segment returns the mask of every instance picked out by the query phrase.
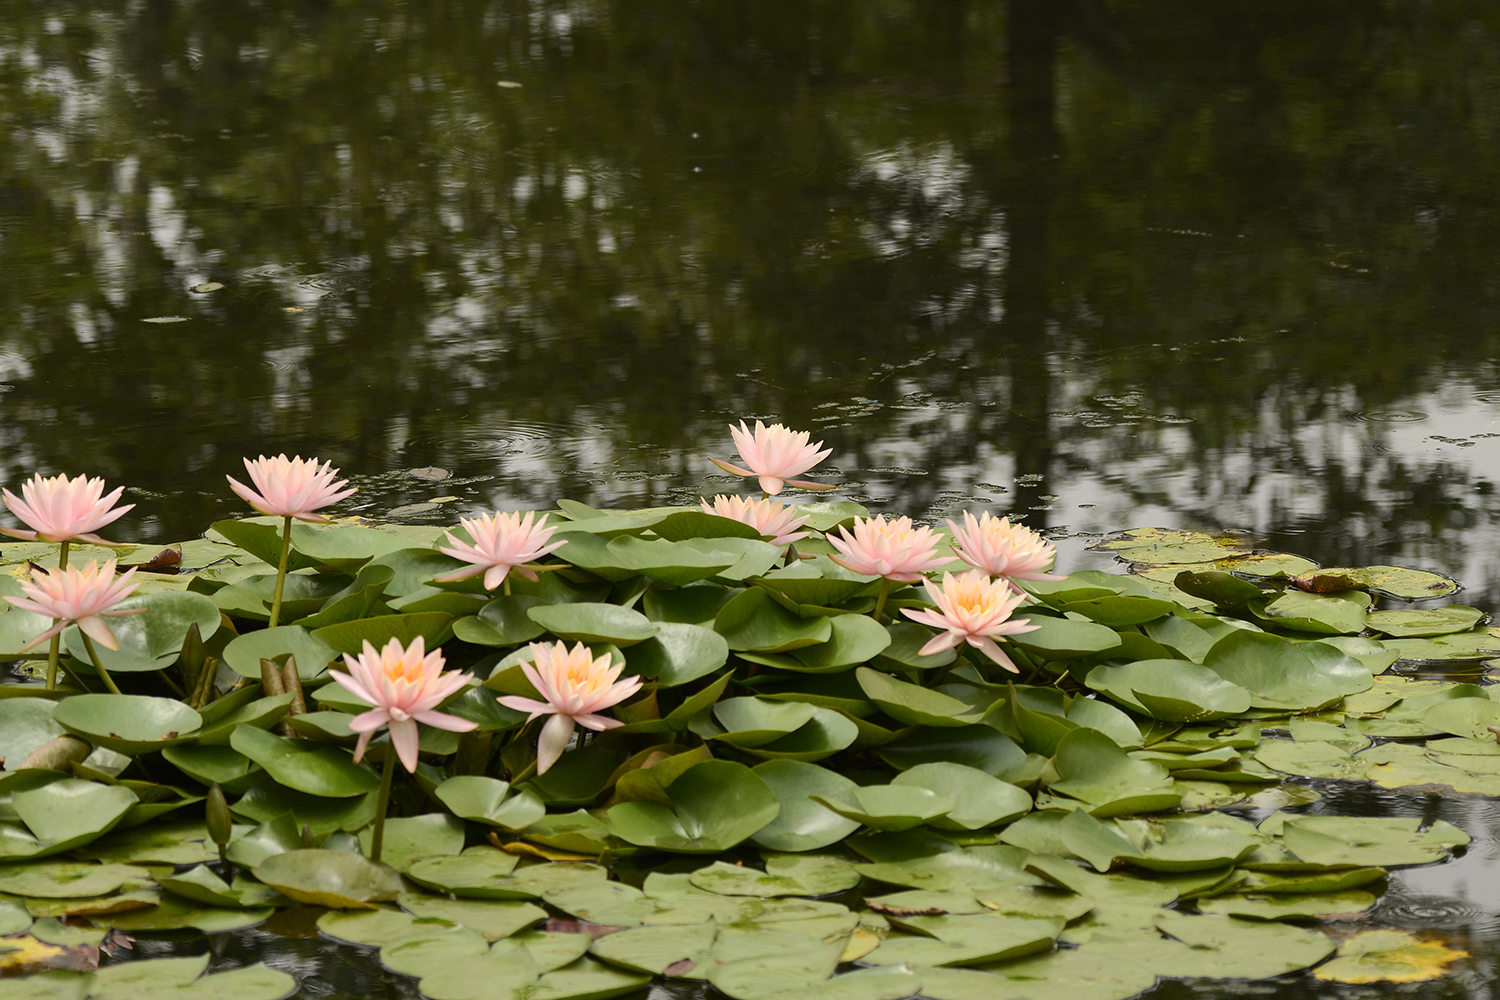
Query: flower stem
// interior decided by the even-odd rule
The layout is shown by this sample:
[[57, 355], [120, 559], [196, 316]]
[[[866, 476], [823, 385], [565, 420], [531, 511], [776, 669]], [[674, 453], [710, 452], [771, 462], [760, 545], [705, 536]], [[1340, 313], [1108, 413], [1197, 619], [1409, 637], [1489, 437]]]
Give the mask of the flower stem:
[[882, 613], [891, 588], [891, 579], [883, 577], [881, 581], [881, 588], [879, 592], [875, 606], [872, 612], [872, 616], [877, 622], [881, 621]]
[[392, 787], [396, 754], [394, 745], [388, 743], [385, 748], [385, 754], [377, 802], [377, 812], [374, 822], [371, 845], [371, 860], [379, 862], [382, 853], [384, 825]]
[[532, 777], [536, 772], [537, 762], [534, 758], [531, 763], [524, 768], [517, 774], [512, 776], [509, 783], [513, 788]]
[[291, 517], [287, 515], [284, 519], [282, 534], [282, 544], [275, 586], [268, 624], [268, 628], [276, 627], [279, 619], [287, 568], [289, 562]]
[[[49, 647], [45, 690], [55, 690], [60, 654], [60, 644], [61, 638], [60, 633], [52, 637]], [[69, 542], [65, 540], [60, 543], [59, 558], [59, 568], [65, 569], [68, 561], [69, 547]]]
[[122, 693], [100, 661], [92, 641], [87, 634], [80, 629], [80, 633], [91, 661], [98, 675], [110, 692], [117, 695]]

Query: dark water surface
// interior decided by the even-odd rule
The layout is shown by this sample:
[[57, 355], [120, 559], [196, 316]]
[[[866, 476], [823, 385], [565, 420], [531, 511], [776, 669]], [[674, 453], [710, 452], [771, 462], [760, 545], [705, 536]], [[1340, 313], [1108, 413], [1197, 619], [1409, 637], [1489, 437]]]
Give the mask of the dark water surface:
[[[13, 486], [35, 471], [102, 474], [138, 504], [114, 537], [166, 543], [243, 509], [223, 482], [245, 454], [284, 451], [330, 459], [363, 488], [347, 511], [374, 516], [436, 500], [404, 518], [442, 524], [482, 509], [544, 507], [561, 495], [606, 506], [683, 502], [727, 487], [704, 456], [730, 457], [727, 422], [759, 417], [811, 429], [831, 447], [836, 496], [933, 520], [966, 507], [1019, 514], [1062, 540], [1064, 568], [1105, 564], [1081, 549], [1087, 534], [1136, 525], [1242, 528], [1329, 565], [1395, 561], [1463, 579], [1470, 604], [1500, 608], [1500, 226], [1500, 8], [1481, 2], [1371, 3], [893, 0], [533, 0], [4, 0], [0, 55], [0, 479]], [[1445, 815], [1477, 836], [1465, 859], [1400, 876], [1369, 923], [1449, 929], [1477, 956], [1458, 976], [1401, 995], [1493, 997], [1500, 932], [1495, 805], [1343, 789], [1339, 809]], [[311, 960], [306, 996], [412, 996], [357, 954], [292, 936], [272, 951]], [[1304, 982], [1160, 987], [1164, 996], [1313, 995]], [[1318, 995], [1388, 996], [1392, 988], [1317, 986]], [[419, 482], [407, 468], [451, 469], [446, 482]]]

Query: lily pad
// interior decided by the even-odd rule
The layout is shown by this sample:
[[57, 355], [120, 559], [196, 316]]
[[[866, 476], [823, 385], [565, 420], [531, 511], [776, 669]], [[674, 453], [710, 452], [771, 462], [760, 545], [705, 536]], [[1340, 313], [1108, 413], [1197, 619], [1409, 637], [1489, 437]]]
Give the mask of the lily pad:
[[935, 762], [915, 766], [892, 779], [892, 786], [912, 785], [925, 788], [952, 799], [956, 805], [947, 813], [927, 820], [934, 828], [949, 830], [974, 830], [1007, 823], [1031, 811], [1032, 797], [1023, 790], [975, 768], [949, 762]]
[[820, 617], [803, 619], [782, 607], [764, 589], [752, 588], [742, 592], [721, 608], [714, 621], [714, 630], [723, 636], [731, 650], [753, 651], [767, 653], [785, 652], [827, 642], [832, 636], [831, 619]]
[[860, 876], [848, 862], [826, 855], [771, 854], [766, 856], [764, 872], [749, 867], [718, 862], [693, 872], [690, 877], [693, 886], [721, 895], [768, 898], [786, 896], [819, 896], [849, 890], [859, 883]]
[[725, 850], [754, 835], [775, 818], [780, 809], [775, 795], [749, 768], [727, 761], [708, 761], [687, 770], [665, 791], [672, 803], [671, 807], [654, 802], [626, 802], [610, 808], [607, 822], [611, 833], [632, 844], [685, 853], [711, 853]]
[[1358, 889], [1338, 893], [1271, 895], [1260, 894], [1226, 895], [1198, 901], [1197, 906], [1201, 912], [1266, 920], [1338, 920], [1357, 919], [1375, 904], [1377, 898], [1372, 894]]
[[1384, 867], [1425, 863], [1442, 859], [1453, 849], [1470, 843], [1468, 834], [1443, 820], [1437, 820], [1425, 829], [1421, 819], [1414, 817], [1372, 817], [1303, 816], [1286, 819], [1282, 835], [1286, 847], [1301, 860], [1317, 864]]
[[[177, 659], [189, 627], [196, 623], [204, 640], [210, 639], [219, 627], [221, 616], [218, 608], [211, 599], [200, 594], [183, 591], [162, 591], [128, 597], [115, 606], [115, 610], [146, 608], [145, 612], [111, 620], [110, 627], [120, 647], [113, 651], [96, 642], [95, 650], [105, 668], [112, 673], [160, 670], [172, 665]], [[71, 626], [63, 631], [64, 644], [69, 654], [82, 661], [89, 662], [89, 655], [77, 626]]]
[[345, 851], [305, 849], [291, 851], [268, 858], [254, 869], [255, 877], [296, 901], [338, 909], [374, 909], [376, 903], [397, 898], [402, 888], [399, 874], [391, 867]]
[[1050, 791], [1084, 802], [1094, 816], [1101, 818], [1132, 813], [1157, 811], [1175, 808], [1181, 802], [1181, 793], [1175, 790], [1169, 772], [1158, 765], [1132, 759], [1106, 735], [1090, 729], [1078, 729], [1065, 736], [1058, 746], [1054, 764], [1059, 780], [1052, 783]]
[[780, 851], [810, 851], [829, 846], [842, 840], [858, 828], [859, 821], [843, 817], [814, 800], [813, 795], [838, 796], [854, 788], [854, 782], [832, 770], [809, 763], [778, 759], [758, 765], [752, 770], [770, 789], [780, 805], [776, 817], [754, 834], [753, 841], [760, 846]]
[[54, 721], [68, 731], [94, 744], [126, 755], [140, 755], [193, 738], [202, 721], [200, 714], [177, 700], [134, 695], [84, 694], [67, 698], [57, 704], [53, 714]]
[[1449, 596], [1461, 588], [1456, 581], [1436, 573], [1393, 566], [1368, 566], [1353, 568], [1335, 567], [1317, 571], [1316, 577], [1340, 578], [1340, 582], [1347, 580], [1355, 586], [1383, 593], [1393, 597], [1409, 600]]
[[1234, 631], [1217, 642], [1204, 659], [1204, 666], [1250, 693], [1251, 707], [1304, 711], [1313, 711], [1339, 701], [1344, 693], [1334, 679], [1324, 674], [1297, 645], [1281, 637], [1259, 632]]
[[1371, 612], [1367, 619], [1368, 627], [1385, 635], [1397, 638], [1422, 637], [1433, 637], [1468, 631], [1480, 622], [1485, 616], [1485, 612], [1477, 608], [1458, 605], [1451, 605], [1432, 609], [1403, 609]]
[[456, 816], [509, 830], [523, 829], [546, 815], [545, 806], [537, 796], [529, 791], [512, 792], [508, 783], [487, 777], [474, 775], [460, 775], [449, 779], [438, 785], [433, 794]]
[[507, 595], [494, 598], [487, 603], [473, 616], [461, 618], [453, 622], [454, 635], [463, 641], [485, 646], [509, 646], [531, 641], [546, 633], [546, 628], [529, 617], [528, 613], [531, 609], [548, 604], [543, 598], [525, 595]]
[[659, 621], [657, 634], [631, 647], [628, 661], [632, 670], [642, 676], [654, 680], [662, 687], [670, 687], [688, 683], [710, 674], [724, 666], [730, 652], [726, 640], [717, 632], [699, 625]]
[[467, 927], [492, 942], [507, 937], [548, 918], [546, 911], [530, 903], [510, 900], [466, 899], [453, 899], [421, 893], [408, 893], [401, 894], [399, 902], [403, 909], [418, 917], [443, 919]]
[[300, 679], [310, 680], [324, 674], [327, 665], [338, 658], [338, 651], [326, 643], [314, 637], [311, 632], [301, 626], [287, 625], [246, 633], [231, 640], [224, 650], [223, 663], [242, 676], [256, 679], [260, 678], [260, 661], [290, 654], [295, 657]]
[[892, 718], [908, 724], [953, 728], [976, 724], [983, 716], [983, 712], [964, 702], [928, 688], [898, 680], [878, 671], [862, 667], [856, 670], [856, 677], [866, 696]]
[[1225, 718], [1241, 714], [1250, 707], [1251, 695], [1246, 689], [1222, 677], [1211, 669], [1186, 660], [1147, 659], [1116, 666], [1097, 666], [1084, 677], [1087, 686], [1144, 715], [1168, 721], [1200, 721]]
[[1335, 958], [1317, 969], [1314, 974], [1318, 980], [1360, 984], [1382, 982], [1407, 983], [1439, 978], [1447, 974], [1449, 965], [1460, 959], [1469, 957], [1467, 952], [1450, 948], [1436, 940], [1425, 941], [1399, 931], [1383, 930], [1357, 934], [1341, 943]]
[[920, 786], [894, 785], [854, 787], [837, 796], [813, 795], [812, 799], [848, 819], [855, 820], [876, 830], [897, 832], [910, 829], [953, 810], [956, 804], [954, 799]]
[[285, 787], [310, 795], [329, 798], [346, 798], [367, 793], [379, 786], [379, 778], [371, 769], [355, 764], [347, 750], [306, 741], [279, 737], [250, 726], [240, 725], [234, 732], [231, 743], [233, 749], [259, 764], [272, 778]]

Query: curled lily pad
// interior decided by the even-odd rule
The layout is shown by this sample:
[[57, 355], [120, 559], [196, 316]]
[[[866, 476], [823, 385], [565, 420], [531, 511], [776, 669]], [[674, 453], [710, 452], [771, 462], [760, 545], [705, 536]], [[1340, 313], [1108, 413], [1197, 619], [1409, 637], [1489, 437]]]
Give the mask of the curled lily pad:
[[897, 832], [910, 829], [952, 811], [956, 804], [953, 798], [934, 792], [929, 788], [912, 785], [857, 786], [837, 796], [813, 795], [814, 800], [842, 816], [879, 830]]
[[276, 736], [251, 726], [240, 725], [233, 733], [231, 747], [259, 765], [278, 783], [293, 790], [320, 797], [343, 798], [366, 794], [378, 786], [380, 778], [370, 769], [354, 763], [348, 752], [340, 748], [317, 744], [307, 740], [292, 740]]
[[923, 787], [952, 799], [956, 805], [947, 813], [927, 820], [934, 828], [950, 830], [974, 830], [1007, 823], [1031, 811], [1032, 797], [1023, 790], [975, 768], [953, 763], [935, 762], [917, 765], [892, 779], [892, 786], [910, 785]]
[[315, 836], [323, 836], [336, 830], [351, 831], [361, 829], [374, 819], [377, 791], [371, 791], [365, 795], [345, 798], [330, 798], [302, 793], [281, 785], [268, 776], [263, 776], [230, 806], [234, 813], [263, 824], [289, 813], [295, 816], [297, 824], [307, 826]]
[[87, 844], [115, 826], [137, 802], [137, 797], [129, 788], [73, 779], [62, 779], [42, 786], [14, 792], [12, 797], [12, 808], [34, 838], [9, 837], [0, 843], [0, 858], [15, 859], [47, 856]]
[[764, 760], [791, 760], [810, 762], [824, 759], [853, 745], [860, 736], [861, 730], [857, 723], [841, 713], [820, 707], [815, 707], [813, 717], [798, 729], [776, 740], [744, 751], [749, 755]]
[[1376, 896], [1360, 889], [1334, 893], [1274, 895], [1260, 894], [1226, 895], [1197, 901], [1200, 912], [1267, 920], [1329, 920], [1352, 919], [1362, 915], [1376, 903]]
[[402, 908], [415, 916], [448, 920], [466, 927], [492, 941], [508, 937], [547, 918], [546, 911], [530, 903], [510, 900], [468, 899], [452, 899], [421, 893], [408, 893], [401, 894], [399, 901]]
[[1314, 974], [1318, 980], [1360, 984], [1379, 982], [1418, 982], [1442, 977], [1454, 961], [1467, 957], [1469, 953], [1451, 948], [1436, 940], [1422, 940], [1400, 931], [1370, 931], [1353, 936], [1342, 943], [1335, 958], [1317, 969]]
[[785, 652], [826, 642], [832, 637], [832, 625], [830, 619], [822, 617], [804, 619], [780, 606], [767, 592], [759, 588], [752, 588], [742, 592], [722, 607], [715, 618], [713, 629], [724, 637], [730, 649], [772, 653]]
[[66, 730], [98, 746], [103, 746], [122, 754], [135, 755], [151, 752], [192, 738], [202, 721], [200, 714], [177, 700], [134, 695], [84, 694], [67, 698], [57, 704], [53, 714], [54, 720]]
[[341, 653], [359, 654], [366, 642], [380, 650], [394, 637], [406, 647], [419, 636], [424, 638], [428, 649], [435, 648], [448, 630], [453, 616], [443, 612], [424, 612], [420, 613], [383, 615], [353, 620], [316, 629], [311, 634], [313, 638]]
[[54, 702], [41, 698], [7, 698], [0, 701], [0, 762], [5, 762], [14, 771], [31, 753], [64, 733], [64, 728], [53, 720]]
[[639, 612], [612, 604], [575, 603], [533, 607], [526, 614], [549, 632], [565, 640], [595, 643], [608, 643], [624, 648], [654, 637], [660, 628]]
[[1461, 588], [1456, 581], [1435, 573], [1392, 566], [1367, 566], [1352, 568], [1337, 567], [1319, 570], [1306, 582], [1316, 584], [1319, 578], [1334, 581], [1331, 585], [1340, 589], [1351, 585], [1407, 600], [1449, 596]]
[[1421, 819], [1414, 817], [1372, 817], [1303, 816], [1286, 819], [1282, 835], [1287, 848], [1301, 860], [1318, 864], [1361, 866], [1389, 866], [1427, 863], [1444, 857], [1454, 848], [1468, 844], [1471, 838], [1452, 824], [1438, 819], [1424, 830]]
[[1120, 634], [1113, 629], [1093, 622], [1054, 617], [1042, 614], [1028, 614], [1024, 619], [1037, 626], [1035, 630], [1005, 637], [1026, 652], [1045, 660], [1066, 659], [1103, 653], [1121, 645]]
[[542, 818], [547, 811], [539, 798], [528, 790], [512, 791], [508, 783], [484, 776], [462, 775], [447, 779], [435, 789], [433, 794], [458, 817], [510, 830], [522, 829]]
[[928, 688], [898, 680], [886, 674], [865, 667], [857, 668], [856, 676], [867, 697], [891, 717], [906, 724], [945, 727], [959, 727], [978, 723], [984, 713], [965, 702]]
[[233, 639], [224, 649], [223, 663], [242, 676], [258, 679], [260, 675], [260, 661], [291, 654], [295, 657], [299, 675], [303, 680], [310, 680], [323, 674], [328, 664], [338, 659], [338, 650], [317, 638], [308, 629], [295, 625], [286, 625], [246, 633]]
[[530, 641], [545, 634], [546, 628], [529, 617], [528, 612], [532, 609], [547, 604], [542, 598], [528, 595], [505, 595], [493, 599], [483, 606], [476, 615], [458, 619], [453, 624], [455, 636], [463, 641], [485, 646], [508, 646]]
[[758, 765], [752, 770], [770, 789], [779, 803], [779, 814], [754, 835], [753, 840], [758, 845], [778, 851], [803, 851], [816, 850], [838, 842], [858, 828], [860, 821], [843, 817], [815, 801], [813, 795], [840, 795], [855, 787], [853, 782], [832, 770], [809, 763], [786, 760], [775, 760]]
[[742, 748], [756, 747], [776, 740], [800, 728], [814, 717], [816, 710], [813, 705], [797, 702], [771, 701], [753, 697], [723, 699], [714, 706], [713, 713], [716, 719], [726, 730], [713, 737]]
[[727, 761], [710, 761], [691, 768], [675, 780], [666, 791], [672, 807], [653, 802], [626, 802], [610, 808], [607, 821], [611, 833], [632, 844], [685, 853], [707, 853], [725, 850], [749, 838], [776, 817], [780, 807], [774, 794], [749, 768]]
[[255, 877], [293, 900], [338, 909], [374, 909], [376, 903], [397, 898], [401, 891], [400, 875], [391, 867], [345, 851], [305, 849], [291, 851], [268, 858], [254, 869]]
[[1371, 599], [1368, 593], [1353, 590], [1330, 593], [1308, 593], [1298, 590], [1288, 590], [1272, 600], [1257, 599], [1248, 605], [1250, 613], [1264, 622], [1283, 628], [1330, 635], [1351, 635], [1364, 630]]
[[1146, 716], [1169, 721], [1195, 721], [1225, 718], [1241, 714], [1250, 707], [1251, 697], [1247, 690], [1206, 667], [1184, 660], [1148, 659], [1117, 666], [1097, 666], [1086, 675], [1085, 682], [1089, 687]]
[[658, 622], [658, 634], [631, 647], [628, 661], [632, 670], [640, 675], [655, 680], [661, 687], [671, 687], [697, 680], [721, 668], [727, 662], [729, 647], [723, 636], [709, 628], [694, 624]]

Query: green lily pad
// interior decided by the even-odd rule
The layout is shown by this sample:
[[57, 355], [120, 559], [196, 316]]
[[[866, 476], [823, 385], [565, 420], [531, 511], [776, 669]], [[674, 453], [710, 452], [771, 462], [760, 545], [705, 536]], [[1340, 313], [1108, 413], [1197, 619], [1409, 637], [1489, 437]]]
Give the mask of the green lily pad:
[[901, 926], [916, 929], [920, 935], [891, 935], [863, 960], [875, 965], [960, 966], [1002, 962], [1049, 950], [1066, 923], [1062, 919], [1008, 917], [990, 914], [900, 918]]
[[771, 701], [754, 697], [743, 697], [720, 700], [713, 708], [713, 716], [726, 730], [713, 737], [741, 748], [756, 747], [776, 740], [800, 728], [812, 719], [817, 711], [814, 705], [798, 702]]
[[775, 795], [749, 768], [727, 761], [710, 761], [691, 768], [675, 780], [666, 792], [673, 806], [641, 801], [621, 803], [608, 810], [609, 832], [632, 844], [683, 853], [711, 853], [725, 850], [751, 837], [775, 818], [780, 808]]
[[404, 647], [409, 645], [419, 636], [425, 639], [427, 649], [437, 648], [453, 620], [451, 615], [441, 612], [424, 612], [413, 614], [384, 615], [354, 620], [316, 629], [311, 634], [313, 638], [341, 653], [358, 654], [362, 652], [364, 643], [368, 642], [378, 650], [382, 648], [393, 638], [398, 639]]
[[814, 707], [813, 717], [801, 727], [780, 738], [753, 748], [745, 748], [745, 754], [764, 760], [790, 760], [810, 762], [824, 759], [852, 746], [860, 738], [861, 730], [857, 723], [843, 714], [821, 707]]
[[1437, 820], [1424, 830], [1422, 820], [1416, 817], [1370, 817], [1302, 816], [1287, 818], [1281, 834], [1286, 847], [1302, 861], [1317, 864], [1385, 867], [1426, 863], [1442, 859], [1454, 849], [1471, 842], [1467, 834], [1445, 821]]
[[253, 927], [265, 921], [275, 912], [272, 907], [240, 908], [207, 907], [167, 893], [155, 907], [91, 916], [93, 923], [107, 925], [128, 933], [181, 930], [191, 928], [207, 934], [219, 933]]
[[908, 724], [954, 728], [975, 724], [983, 717], [983, 712], [964, 702], [928, 688], [898, 680], [880, 672], [864, 667], [856, 669], [856, 677], [866, 696], [892, 718]]
[[[355, 944], [383, 947], [390, 944], [441, 933], [471, 934], [455, 922], [432, 917], [421, 918], [400, 910], [377, 908], [378, 909], [328, 910], [317, 919], [317, 929], [326, 936]], [[480, 951], [488, 950], [488, 942], [476, 935], [480, 944]]]
[[484, 776], [462, 775], [445, 780], [433, 793], [455, 816], [510, 830], [523, 829], [543, 817], [547, 811], [540, 799], [529, 791], [512, 792], [508, 783]]
[[0, 865], [0, 892], [20, 896], [54, 899], [63, 898], [81, 898], [107, 895], [133, 883], [146, 884], [153, 878], [149, 869], [127, 864], [95, 864], [75, 861], [49, 860], [40, 862]]
[[654, 975], [663, 975], [669, 967], [680, 969], [685, 964], [695, 968], [704, 963], [716, 935], [714, 923], [695, 925], [650, 926], [633, 928], [607, 935], [594, 941], [590, 949], [594, 955], [616, 965]]
[[[101, 663], [110, 673], [158, 670], [171, 666], [177, 659], [189, 627], [196, 623], [203, 639], [207, 640], [217, 631], [221, 618], [218, 607], [207, 596], [183, 591], [164, 591], [128, 597], [115, 606], [115, 610], [146, 608], [145, 613], [110, 620], [110, 629], [119, 644], [119, 650], [111, 650], [96, 642], [94, 646]], [[63, 631], [63, 642], [69, 654], [82, 661], [89, 662], [89, 655], [77, 626], [71, 626]]]
[[31, 753], [64, 733], [64, 728], [53, 720], [54, 702], [41, 698], [0, 698], [0, 764], [6, 764], [14, 771]]
[[839, 842], [858, 828], [859, 821], [843, 817], [815, 801], [813, 795], [841, 795], [855, 787], [853, 782], [832, 770], [809, 763], [787, 760], [773, 760], [756, 766], [752, 772], [769, 787], [779, 804], [779, 813], [754, 835], [752, 841], [763, 847], [780, 851], [804, 851], [817, 850]]
[[[419, 816], [387, 818], [385, 825], [381, 862], [403, 871], [413, 862], [421, 858], [457, 856], [464, 848], [465, 827], [462, 821], [447, 813], [428, 813]], [[359, 847], [368, 857], [372, 849], [373, 828], [367, 828], [359, 833]]]
[[379, 785], [379, 778], [372, 770], [354, 763], [349, 753], [341, 748], [317, 744], [307, 740], [286, 739], [250, 726], [240, 725], [234, 732], [231, 742], [232, 748], [261, 766], [271, 778], [290, 789], [310, 795], [328, 798], [345, 798], [366, 794]]
[[297, 625], [286, 625], [247, 633], [232, 640], [224, 649], [223, 663], [242, 676], [258, 680], [260, 676], [260, 661], [290, 654], [295, 657], [300, 679], [309, 680], [322, 675], [329, 664], [338, 658], [338, 650], [315, 637], [309, 630]]
[[14, 792], [11, 797], [12, 808], [32, 837], [6, 836], [0, 843], [0, 858], [17, 860], [51, 855], [87, 844], [114, 827], [138, 801], [136, 795], [128, 788], [75, 779], [62, 779], [41, 786]]
[[200, 863], [217, 857], [216, 850], [208, 839], [206, 827], [201, 821], [172, 821], [168, 820], [126, 830], [117, 829], [84, 847], [74, 851], [74, 855], [107, 864], [159, 864], [188, 865]]
[[1246, 689], [1224, 678], [1209, 668], [1184, 660], [1148, 659], [1117, 666], [1096, 666], [1084, 678], [1086, 685], [1125, 706], [1147, 716], [1168, 721], [1199, 721], [1225, 718], [1241, 714], [1250, 707], [1251, 695]]
[[964, 968], [939, 968], [922, 970], [922, 994], [934, 1000], [1061, 1000], [1073, 1000], [1085, 996], [1092, 1000], [1125, 1000], [1148, 989], [1156, 983], [1156, 974], [1134, 962], [1079, 949], [1054, 951], [1009, 962], [983, 970]]
[[1182, 793], [1175, 791], [1170, 773], [1158, 765], [1132, 759], [1106, 735], [1090, 729], [1078, 729], [1065, 736], [1058, 745], [1053, 764], [1060, 779], [1051, 784], [1050, 791], [1084, 802], [1094, 816], [1101, 818], [1132, 813], [1157, 811], [1175, 808], [1180, 802]]
[[531, 641], [546, 633], [546, 628], [529, 617], [528, 611], [547, 604], [542, 598], [524, 595], [508, 595], [494, 598], [484, 605], [476, 615], [462, 618], [452, 622], [455, 636], [465, 642], [489, 646], [509, 646]]
[[198, 746], [189, 744], [169, 746], [162, 751], [163, 757], [189, 777], [205, 786], [219, 784], [227, 795], [240, 795], [263, 773], [257, 764], [227, 745]]
[[[384, 967], [399, 974], [420, 977], [435, 975], [445, 970], [454, 962], [488, 954], [491, 943], [469, 929], [443, 921], [429, 919], [419, 922], [408, 914], [400, 914], [412, 921], [413, 927], [408, 933], [390, 938], [381, 943], [380, 960]], [[369, 910], [359, 914], [337, 914], [341, 916], [370, 916]]]
[[1400, 658], [1417, 661], [1455, 661], [1474, 660], [1500, 656], [1500, 638], [1496, 629], [1482, 627], [1474, 630], [1429, 638], [1397, 638], [1384, 640], [1385, 648], [1397, 652]]
[[402, 890], [399, 873], [389, 866], [346, 851], [304, 849], [291, 851], [268, 858], [253, 869], [256, 878], [296, 901], [338, 909], [374, 909], [376, 903], [396, 899]]
[[782, 607], [763, 589], [751, 588], [738, 595], [721, 608], [714, 620], [714, 630], [724, 637], [730, 649], [768, 653], [784, 652], [828, 642], [832, 635], [831, 619], [820, 617], [803, 619]]
[[1335, 893], [1275, 895], [1258, 894], [1226, 895], [1198, 901], [1197, 906], [1201, 912], [1265, 920], [1340, 920], [1357, 919], [1375, 904], [1376, 898], [1372, 893], [1357, 890]]
[[144, 754], [192, 738], [202, 721], [200, 714], [177, 700], [134, 695], [86, 694], [67, 698], [57, 704], [53, 714], [53, 720], [69, 732], [94, 744], [127, 755]]
[[374, 819], [376, 791], [372, 791], [363, 796], [332, 798], [307, 794], [282, 786], [267, 775], [262, 777], [231, 805], [232, 812], [263, 824], [289, 813], [295, 817], [297, 824], [307, 826], [315, 836], [322, 836], [337, 830], [351, 831], [360, 829]]
[[617, 605], [588, 603], [540, 606], [530, 609], [527, 613], [530, 618], [549, 632], [565, 640], [593, 643], [608, 643], [621, 647], [627, 647], [653, 637], [660, 631], [660, 627], [638, 612]]
[[897, 832], [910, 829], [953, 810], [956, 804], [954, 799], [920, 786], [887, 785], [856, 787], [836, 796], [812, 795], [814, 800], [842, 816], [879, 830]]
[[1470, 698], [1461, 698], [1440, 702], [1425, 711], [1422, 716], [1423, 724], [1434, 729], [1494, 745], [1496, 740], [1495, 733], [1488, 727], [1500, 724], [1500, 704], [1488, 699]]
[[1367, 619], [1368, 627], [1385, 635], [1397, 638], [1424, 637], [1433, 637], [1468, 631], [1480, 622], [1486, 614], [1480, 609], [1459, 605], [1450, 605], [1433, 609], [1406, 609], [1378, 611], [1370, 613]]
[[1041, 614], [1028, 614], [1023, 617], [1033, 625], [1038, 626], [1035, 630], [1005, 637], [1026, 652], [1044, 660], [1058, 660], [1098, 654], [1117, 648], [1121, 643], [1120, 634], [1113, 629], [1093, 622], [1053, 617]]
[[699, 625], [659, 621], [657, 634], [631, 647], [628, 661], [632, 670], [642, 676], [654, 680], [662, 687], [671, 687], [697, 680], [723, 667], [729, 655], [729, 645], [719, 633]]
[[1030, 811], [1032, 804], [1031, 796], [1023, 790], [975, 768], [953, 763], [933, 762], [915, 766], [892, 779], [892, 786], [910, 785], [925, 788], [954, 800], [955, 807], [945, 814], [931, 818], [928, 822], [935, 828], [949, 830], [974, 830], [1008, 823]]
[[501, 940], [548, 918], [546, 911], [530, 903], [515, 900], [465, 899], [452, 899], [421, 893], [406, 892], [400, 895], [399, 904], [408, 912], [418, 917], [447, 920], [466, 927], [491, 941]]
[[405, 868], [407, 877], [426, 887], [464, 898], [524, 900], [541, 898], [550, 891], [580, 882], [600, 881], [607, 877], [607, 870], [597, 865], [581, 862], [555, 862], [532, 865], [516, 870], [517, 857], [486, 846], [475, 846], [456, 856], [424, 858]]
[[1298, 741], [1268, 740], [1254, 751], [1255, 758], [1268, 767], [1289, 774], [1323, 778], [1362, 779], [1371, 762], [1353, 756], [1345, 749], [1327, 741]]
[[1448, 596], [1461, 588], [1456, 581], [1436, 573], [1393, 566], [1367, 566], [1355, 568], [1329, 568], [1316, 571], [1317, 577], [1346, 579], [1355, 586], [1380, 592], [1393, 597], [1410, 600]]
[[906, 770], [923, 763], [948, 762], [963, 764], [994, 775], [1008, 775], [1012, 770], [1025, 766], [1027, 754], [1016, 742], [988, 725], [971, 725], [958, 728], [939, 728], [921, 729], [879, 746], [875, 751], [882, 761], [899, 770]]
[[859, 884], [860, 876], [848, 862], [827, 855], [771, 854], [766, 856], [764, 873], [749, 867], [718, 862], [691, 873], [691, 883], [699, 888], [722, 895], [769, 898], [784, 896], [820, 896], [847, 890]]
[[1331, 635], [1351, 635], [1364, 630], [1371, 597], [1367, 592], [1353, 590], [1330, 593], [1308, 593], [1290, 588], [1272, 600], [1254, 600], [1248, 606], [1250, 613], [1263, 621], [1284, 628]]
[[891, 636], [885, 627], [865, 615], [838, 615], [830, 619], [831, 635], [827, 642], [794, 650], [792, 655], [801, 665], [801, 669], [810, 672], [837, 672], [869, 661], [884, 652], [891, 644]]
[[[218, 609], [232, 616], [253, 621], [268, 621], [270, 605], [274, 602], [275, 572], [241, 577], [212, 593], [211, 598]], [[283, 588], [282, 615], [287, 619], [295, 620], [315, 614], [342, 587], [343, 579], [292, 571], [286, 576]]]
[[1271, 634], [1236, 630], [1217, 642], [1204, 660], [1204, 666], [1250, 693], [1251, 707], [1311, 711], [1336, 703], [1344, 693], [1334, 679], [1323, 673], [1298, 645]]

